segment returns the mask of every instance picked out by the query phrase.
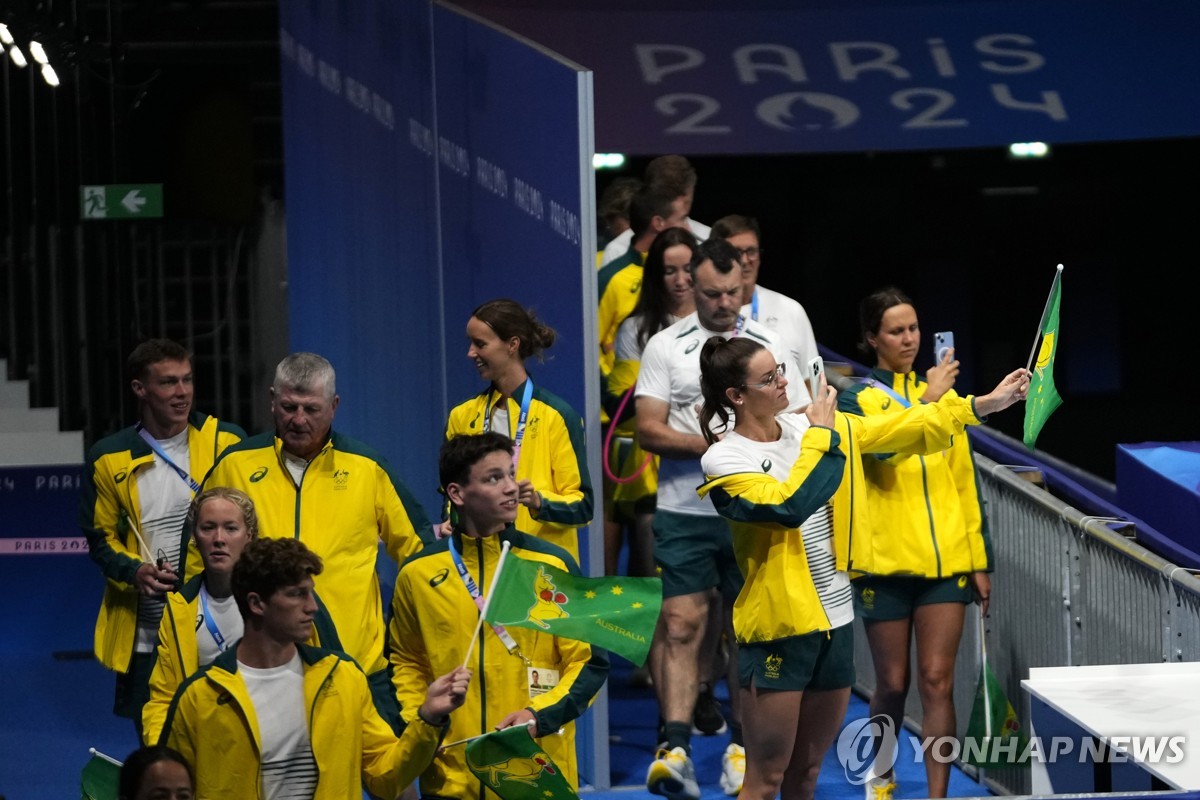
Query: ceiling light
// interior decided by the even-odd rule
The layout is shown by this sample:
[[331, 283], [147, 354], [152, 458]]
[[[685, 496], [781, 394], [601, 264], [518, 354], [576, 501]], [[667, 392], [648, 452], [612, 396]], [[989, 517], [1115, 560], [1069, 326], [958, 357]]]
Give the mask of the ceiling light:
[[624, 166], [626, 159], [624, 155], [619, 153], [596, 153], [593, 157], [593, 165], [594, 169], [615, 169]]
[[37, 63], [45, 65], [49, 63], [49, 60], [41, 44], [35, 40], [31, 40], [29, 46], [30, 54]]
[[4, 23], [0, 23], [0, 43], [7, 45], [13, 45], [14, 40], [8, 28]]
[[1028, 142], [1024, 143], [1014, 143], [1009, 146], [1009, 155], [1015, 158], [1041, 158], [1049, 155], [1050, 148], [1046, 143], [1040, 142]]
[[28, 63], [22, 51], [15, 45], [11, 45], [8, 52], [12, 61], [17, 67], [22, 68], [26, 67]]
[[48, 63], [42, 65], [41, 72], [43, 78], [47, 84], [53, 87], [57, 87], [60, 83], [59, 78], [52, 66]]

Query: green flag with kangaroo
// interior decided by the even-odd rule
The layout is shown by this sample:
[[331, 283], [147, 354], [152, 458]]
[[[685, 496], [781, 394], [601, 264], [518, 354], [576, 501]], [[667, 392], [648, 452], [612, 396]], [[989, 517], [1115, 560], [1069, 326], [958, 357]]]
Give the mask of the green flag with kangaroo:
[[593, 644], [619, 654], [640, 667], [645, 661], [662, 604], [661, 580], [657, 578], [604, 577], [592, 578], [574, 575], [551, 565], [509, 555], [491, 592], [485, 620], [494, 625], [529, 628]]
[[575, 800], [578, 796], [558, 767], [531, 737], [527, 726], [516, 726], [479, 737], [469, 742], [466, 747], [467, 764], [472, 773], [503, 800]]

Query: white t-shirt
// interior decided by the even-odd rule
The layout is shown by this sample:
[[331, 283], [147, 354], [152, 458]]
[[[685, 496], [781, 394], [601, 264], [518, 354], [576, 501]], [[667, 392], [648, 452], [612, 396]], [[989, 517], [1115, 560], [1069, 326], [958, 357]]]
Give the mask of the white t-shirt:
[[254, 707], [261, 738], [262, 797], [266, 800], [312, 800], [317, 785], [318, 771], [312, 752], [310, 734], [307, 726], [303, 679], [303, 668], [298, 650], [288, 663], [279, 667], [262, 669], [250, 667], [239, 661], [238, 668]]
[[[628, 252], [633, 240], [633, 232], [631, 228], [613, 238], [605, 248], [603, 252], [600, 266], [602, 267], [623, 256]], [[698, 241], [702, 242], [708, 239], [711, 231], [710, 227], [689, 218], [687, 221], [689, 228]]]
[[[139, 530], [149, 548], [152, 564], [161, 557], [166, 559], [178, 573], [180, 566], [180, 549], [183, 525], [193, 496], [191, 488], [178, 473], [155, 452], [153, 464], [136, 472], [137, 490], [141, 508]], [[153, 652], [157, 644], [157, 634], [165, 602], [160, 598], [148, 598], [139, 594], [138, 621], [136, 652], [143, 653]], [[175, 437], [157, 441], [158, 445], [172, 462], [185, 470], [190, 468], [187, 427]]]
[[[701, 431], [697, 408], [702, 402], [699, 357], [703, 344], [714, 335], [729, 339], [735, 331], [713, 332], [701, 327], [697, 314], [693, 313], [653, 336], [648, 342], [642, 356], [635, 397], [651, 397], [669, 404], [668, 424], [674, 431], [700, 436]], [[695, 489], [705, 481], [699, 459], [664, 458], [660, 458], [657, 508], [676, 513], [710, 517], [717, 515], [710, 502], [699, 498]], [[777, 361], [783, 358], [784, 349], [778, 335], [754, 321], [746, 319], [741, 335], [751, 337], [768, 348]], [[808, 403], [802, 381], [790, 381], [788, 387], [789, 409]]]
[[[789, 363], [788, 370], [789, 381], [798, 377], [806, 381], [808, 365], [819, 355], [813, 329], [804, 308], [794, 299], [757, 284], [755, 293], [758, 303], [757, 321], [779, 334], [784, 344], [795, 363], [796, 371], [793, 373], [793, 365]], [[753, 318], [753, 302], [741, 308], [741, 313], [748, 318]]]
[[[207, 590], [202, 587], [197, 606], [196, 632], [199, 662], [200, 667], [210, 663], [222, 652], [238, 641], [244, 633], [244, 622], [233, 597], [214, 598], [207, 594]], [[215, 627], [216, 635], [212, 632]], [[204, 614], [207, 607], [208, 614]]]
[[[778, 418], [782, 429], [781, 439], [773, 442], [753, 441], [732, 430], [710, 448], [701, 459], [703, 474], [715, 476], [747, 472], [765, 472], [780, 482], [786, 481], [793, 465], [800, 454], [803, 434], [810, 426], [808, 417], [798, 414], [781, 414]], [[851, 583], [847, 572], [837, 570], [833, 539], [832, 506], [827, 502], [800, 525], [809, 570], [819, 597], [833, 628], [850, 623], [854, 617]]]

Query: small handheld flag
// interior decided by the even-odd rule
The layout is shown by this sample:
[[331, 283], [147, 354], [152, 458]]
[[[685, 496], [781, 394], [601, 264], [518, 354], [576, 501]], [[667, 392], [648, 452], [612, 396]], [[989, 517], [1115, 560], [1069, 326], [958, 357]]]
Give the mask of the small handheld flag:
[[1047, 419], [1062, 402], [1055, 385], [1053, 374], [1055, 357], [1058, 343], [1059, 313], [1061, 294], [1061, 278], [1063, 267], [1060, 263], [1057, 269], [1028, 365], [1032, 373], [1026, 405], [1023, 429], [1023, 443], [1033, 451], [1038, 436]]
[[117, 800], [121, 763], [91, 748], [91, 759], [86, 763], [81, 772], [81, 799], [86, 800]]
[[560, 769], [531, 736], [526, 726], [516, 726], [475, 738], [466, 745], [467, 765], [473, 774], [504, 800], [575, 800], [578, 795], [568, 782]]
[[964, 762], [983, 768], [989, 768], [1010, 766], [1020, 762], [1026, 742], [1020, 733], [1019, 722], [1014, 709], [990, 667], [987, 656], [985, 627], [981, 610], [979, 621], [979, 632], [981, 647], [980, 658], [981, 666], [976, 695], [963, 745], [962, 758]]
[[616, 577], [589, 578], [575, 575], [546, 563], [530, 561], [511, 554], [491, 591], [485, 617], [493, 625], [529, 628], [593, 644], [619, 654], [639, 666], [645, 662], [662, 605], [661, 579]]

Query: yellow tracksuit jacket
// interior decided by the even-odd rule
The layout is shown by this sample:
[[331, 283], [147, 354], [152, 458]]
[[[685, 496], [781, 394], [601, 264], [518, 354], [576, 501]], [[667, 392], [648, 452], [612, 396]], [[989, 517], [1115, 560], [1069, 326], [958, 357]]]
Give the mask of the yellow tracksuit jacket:
[[[154, 464], [154, 453], [132, 426], [97, 442], [88, 452], [83, 476], [80, 509], [80, 525], [87, 539], [90, 556], [100, 567], [106, 579], [106, 586], [94, 633], [94, 649], [97, 659], [108, 669], [122, 673], [128, 672], [136, 640], [138, 594], [133, 578], [143, 559], [133, 526], [141, 530], [141, 503], [135, 478], [138, 471]], [[246, 435], [236, 426], [194, 411], [188, 418], [189, 472], [197, 482], [202, 479], [222, 452]], [[198, 554], [192, 564], [198, 564]]]
[[834, 429], [813, 426], [803, 435], [801, 451], [785, 482], [754, 470], [709, 477], [697, 492], [709, 498], [731, 527], [736, 558], [746, 582], [734, 605], [734, 631], [739, 642], [768, 641], [830, 628], [829, 622], [810, 577], [799, 525], [826, 502], [832, 502], [836, 567], [853, 575], [874, 572], [874, 547], [862, 454], [880, 452], [926, 453], [947, 447], [952, 436], [962, 434], [964, 426], [980, 422], [973, 410], [973, 399], [953, 397], [934, 404], [915, 406], [904, 414], [866, 417], [836, 413]]
[[433, 537], [428, 519], [416, 500], [376, 450], [334, 431], [317, 456], [310, 462], [298, 487], [282, 460], [282, 441], [269, 432], [251, 437], [225, 453], [206, 478], [203, 487], [228, 486], [243, 490], [255, 503], [261, 537], [297, 537], [324, 561], [324, 571], [315, 577], [316, 589], [327, 607], [344, 650], [371, 675], [386, 666], [381, 592], [375, 569], [378, 541], [382, 540], [389, 555], [399, 563]]
[[[991, 548], [973, 454], [967, 435], [955, 436], [947, 448], [922, 455], [898, 455], [888, 458], [864, 458], [865, 475], [870, 488], [868, 499], [871, 511], [875, 574], [898, 574], [938, 578], [992, 569]], [[882, 389], [861, 383], [839, 397], [839, 406], [844, 412], [869, 416], [899, 414], [905, 406]], [[914, 371], [904, 375], [876, 368], [870, 375], [912, 405], [918, 404], [928, 385]], [[958, 396], [951, 389], [939, 402]]]
[[[510, 527], [496, 535], [474, 540], [458, 532], [429, 546], [404, 564], [397, 580], [389, 632], [389, 653], [397, 695], [405, 720], [412, 719], [431, 680], [462, 665], [480, 613], [457, 570], [448, 548], [452, 539], [464, 565], [485, 597], [491, 589], [493, 572], [505, 540], [513, 546], [508, 556], [547, 563], [579, 575], [577, 563], [563, 550]], [[606, 653], [585, 643], [515, 626], [507, 629], [519, 646], [521, 656], [510, 654], [489, 625], [484, 623], [468, 667], [474, 672], [464, 705], [451, 714], [448, 742], [491, 731], [507, 714], [527, 708], [535, 713], [539, 743], [574, 787], [577, 783], [573, 720], [584, 712], [607, 677], [609, 666]], [[497, 797], [468, 771], [463, 746], [443, 750], [420, 778], [423, 798], [493, 798]], [[554, 689], [530, 698], [528, 669], [559, 671], [559, 683]]]
[[[587, 469], [583, 422], [578, 413], [559, 397], [541, 387], [535, 382], [516, 476], [517, 480], [529, 479], [542, 498], [542, 505], [535, 517], [526, 506], [520, 505], [515, 525], [518, 529], [566, 549], [575, 560], [579, 558], [578, 529], [590, 523], [594, 513], [594, 502], [590, 476]], [[493, 386], [457, 406], [450, 413], [446, 429], [446, 439], [459, 435], [483, 433], [486, 428], [485, 414], [501, 397]], [[522, 383], [507, 400], [509, 430], [500, 432], [515, 438], [525, 384]]]
[[[304, 700], [312, 752], [319, 774], [314, 800], [344, 800], [361, 797], [363, 784], [376, 796], [394, 799], [429, 764], [445, 730], [429, 725], [416, 716], [398, 739], [376, 711], [366, 678], [358, 665], [343, 653], [298, 645], [304, 670]], [[159, 742], [179, 750], [192, 767], [197, 781], [196, 800], [233, 800], [261, 798], [261, 739], [257, 713], [238, 669], [235, 645], [186, 681], [179, 689], [169, 708]]]
[[[150, 698], [142, 710], [143, 740], [146, 745], [157, 743], [172, 700], [179, 686], [200, 668], [196, 631], [201, 623], [200, 614], [199, 591], [205, 577], [202, 572], [176, 591], [168, 594], [160, 625], [154, 666], [150, 679]], [[339, 651], [341, 646], [323, 603], [317, 596], [318, 610], [309, 644]]]

